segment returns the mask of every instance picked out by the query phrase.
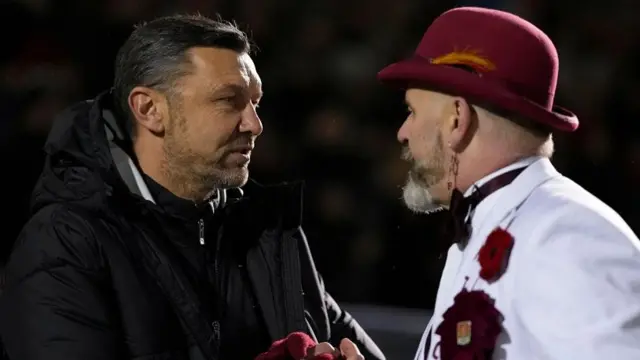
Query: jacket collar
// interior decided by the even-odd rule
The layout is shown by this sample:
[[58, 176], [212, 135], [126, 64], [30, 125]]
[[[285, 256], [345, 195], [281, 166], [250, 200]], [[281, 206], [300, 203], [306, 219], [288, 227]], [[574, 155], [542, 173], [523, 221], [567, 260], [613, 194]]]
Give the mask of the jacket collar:
[[515, 211], [529, 196], [538, 186], [550, 179], [561, 175], [553, 166], [548, 158], [537, 157], [523, 160], [507, 167], [491, 175], [496, 176], [500, 173], [511, 170], [518, 167], [527, 167], [512, 183], [497, 191], [486, 198], [477, 206], [472, 216], [472, 226], [474, 234], [478, 234], [486, 222], [496, 222], [500, 223], [504, 218]]

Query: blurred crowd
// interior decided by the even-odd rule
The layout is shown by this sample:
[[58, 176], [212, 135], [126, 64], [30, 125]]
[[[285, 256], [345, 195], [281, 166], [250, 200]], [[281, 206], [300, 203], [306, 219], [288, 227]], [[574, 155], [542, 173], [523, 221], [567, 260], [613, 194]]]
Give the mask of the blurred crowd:
[[438, 234], [439, 215], [417, 216], [402, 207], [400, 198], [407, 167], [399, 158], [400, 148], [394, 136], [405, 115], [401, 94], [378, 85], [374, 76], [381, 67], [412, 52], [427, 26], [441, 12], [457, 5], [477, 5], [510, 10], [535, 23], [550, 35], [559, 49], [562, 70], [556, 102], [578, 113], [582, 123], [578, 132], [557, 137], [554, 162], [559, 169], [618, 210], [636, 232], [640, 231], [640, 192], [632, 190], [640, 178], [640, 134], [637, 130], [640, 90], [640, 28], [631, 4], [584, 0], [577, 8], [572, 1], [532, 0], [437, 1], [415, 0], [94, 0], [0, 0], [0, 22], [3, 50], [0, 54], [0, 141], [5, 215], [1, 222], [0, 253], [2, 262], [27, 216], [30, 192], [44, 160], [41, 149], [55, 114], [75, 101], [91, 97], [111, 86], [114, 54], [137, 22], [170, 12], [198, 12], [234, 20], [251, 35], [259, 50], [253, 55], [264, 84], [265, 96], [259, 111], [266, 130], [259, 139], [251, 166], [252, 176], [262, 184], [299, 179], [306, 182], [304, 224], [320, 271], [333, 295], [342, 301], [364, 302], [431, 309], [445, 255], [434, 251], [433, 240]]

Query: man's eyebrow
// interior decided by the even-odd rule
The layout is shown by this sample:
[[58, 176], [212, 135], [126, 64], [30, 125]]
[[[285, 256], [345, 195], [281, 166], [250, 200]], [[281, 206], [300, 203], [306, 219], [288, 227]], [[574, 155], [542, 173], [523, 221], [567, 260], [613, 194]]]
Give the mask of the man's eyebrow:
[[262, 89], [258, 88], [258, 90], [255, 94], [251, 94], [251, 89], [244, 84], [230, 83], [225, 83], [223, 84], [217, 84], [211, 87], [211, 93], [214, 96], [219, 96], [224, 94], [232, 95], [236, 95], [251, 96], [252, 101], [260, 101], [264, 95]]
[[214, 86], [211, 87], [211, 91], [214, 93], [232, 92], [237, 93], [247, 92], [247, 87], [236, 83], [225, 83], [223, 84], [218, 84]]

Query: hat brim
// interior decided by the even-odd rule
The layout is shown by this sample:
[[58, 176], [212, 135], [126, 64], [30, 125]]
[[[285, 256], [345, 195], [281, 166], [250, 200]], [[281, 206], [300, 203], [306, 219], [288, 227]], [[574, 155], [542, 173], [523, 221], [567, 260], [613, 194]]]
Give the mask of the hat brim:
[[560, 107], [555, 106], [550, 110], [508, 90], [506, 87], [459, 68], [431, 64], [428, 60], [417, 56], [387, 66], [378, 73], [378, 79], [383, 83], [403, 88], [407, 88], [413, 82], [444, 92], [468, 98], [473, 101], [494, 106], [499, 109], [510, 112], [560, 131], [571, 132], [576, 130], [579, 125], [578, 117], [570, 111]]

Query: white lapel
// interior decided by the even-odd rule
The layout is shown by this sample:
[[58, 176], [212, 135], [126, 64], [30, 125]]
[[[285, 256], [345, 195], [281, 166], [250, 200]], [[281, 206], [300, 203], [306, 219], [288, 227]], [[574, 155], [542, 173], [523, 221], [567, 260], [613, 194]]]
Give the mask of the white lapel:
[[454, 281], [462, 265], [462, 256], [463, 254], [458, 245], [452, 245], [448, 251], [447, 258], [440, 281], [434, 309], [434, 315], [428, 325], [433, 325], [435, 320], [436, 325], [439, 320], [439, 318], [435, 315], [442, 314], [449, 305], [449, 299], [454, 285]]
[[431, 349], [425, 349], [426, 345], [426, 340], [429, 335], [429, 333], [433, 333], [433, 325], [438, 323], [440, 319], [438, 314], [442, 314], [444, 311], [443, 306], [448, 305], [449, 300], [448, 297], [450, 290], [461, 263], [462, 253], [457, 245], [453, 245], [448, 250], [446, 263], [441, 276], [434, 309], [432, 316], [421, 339], [416, 356], [416, 360], [423, 358], [424, 351], [430, 351], [433, 347], [435, 343], [433, 340], [433, 334], [432, 334]]
[[476, 283], [479, 277], [480, 267], [477, 261], [477, 254], [491, 231], [498, 227], [507, 227], [516, 215], [519, 208], [536, 188], [545, 182], [560, 175], [547, 158], [541, 158], [530, 165], [510, 184], [492, 194], [480, 203], [472, 216], [472, 235], [466, 247], [462, 253], [462, 264], [449, 293], [451, 299], [466, 285], [471, 287]]

